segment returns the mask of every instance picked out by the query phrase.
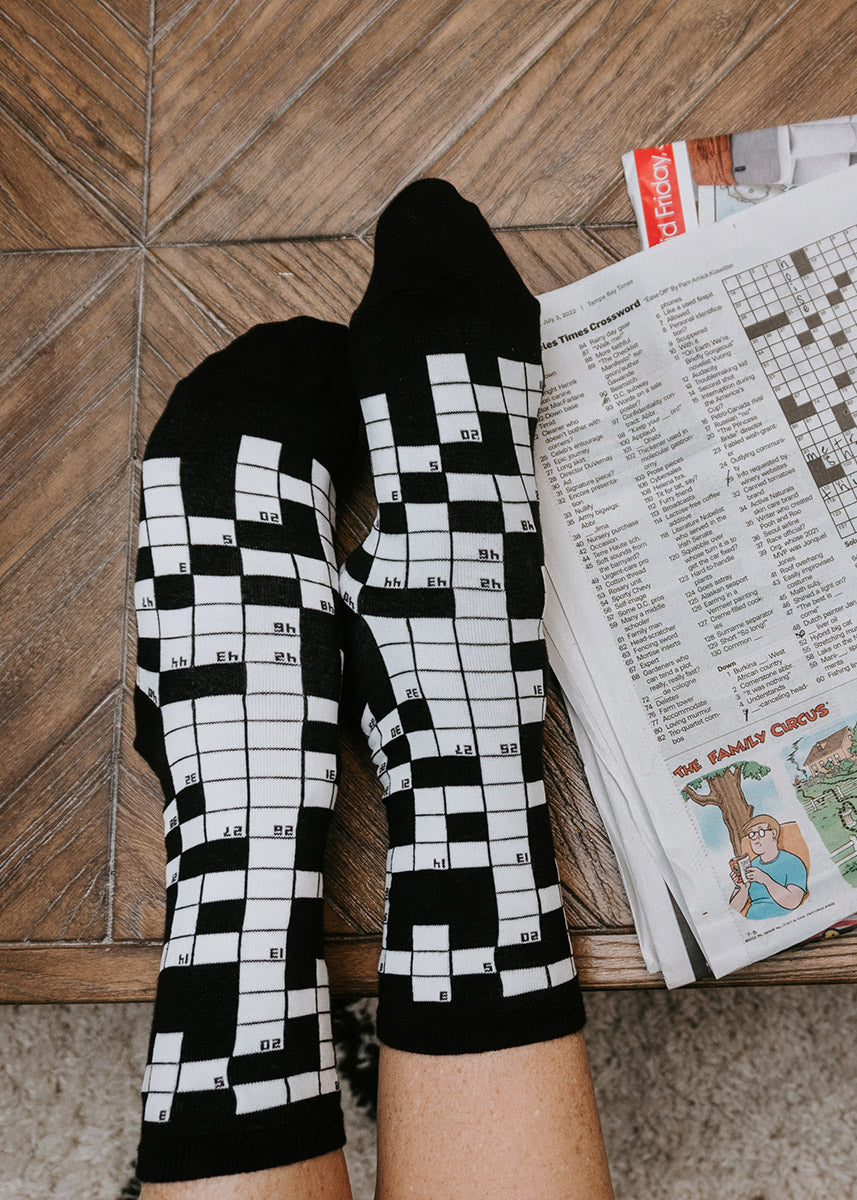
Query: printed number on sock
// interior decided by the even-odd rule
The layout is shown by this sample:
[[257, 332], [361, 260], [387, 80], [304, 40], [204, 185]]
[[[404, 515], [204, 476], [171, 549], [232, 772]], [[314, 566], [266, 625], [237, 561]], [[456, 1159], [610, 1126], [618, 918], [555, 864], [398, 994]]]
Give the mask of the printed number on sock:
[[526, 943], [531, 942], [536, 942], [540, 941], [540, 935], [538, 930], [534, 930], [529, 932], [523, 932], [521, 935], [521, 941]]

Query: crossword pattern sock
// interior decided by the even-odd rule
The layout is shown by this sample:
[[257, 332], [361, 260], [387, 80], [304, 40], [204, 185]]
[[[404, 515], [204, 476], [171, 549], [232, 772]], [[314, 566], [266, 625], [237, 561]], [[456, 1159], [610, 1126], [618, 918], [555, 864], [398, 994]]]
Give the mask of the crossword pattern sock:
[[342, 633], [333, 545], [334, 483], [354, 442], [357, 408], [348, 376], [346, 328], [305, 318], [256, 327], [204, 362], [177, 386], [149, 441], [143, 463], [140, 532], [135, 594], [138, 628], [135, 747], [158, 775], [165, 798], [167, 915], [143, 1093], [143, 1118], [136, 1173], [143, 1182], [188, 1180], [284, 1165], [328, 1152], [344, 1142], [322, 939], [321, 875], [325, 840], [336, 789]]
[[373, 274], [350, 326], [350, 362], [367, 429], [379, 513], [368, 538], [348, 559], [339, 576], [347, 628], [346, 676], [382, 783], [390, 834], [378, 1016], [379, 1039], [396, 1049], [437, 1054], [499, 1049], [559, 1037], [579, 1029], [585, 1020], [562, 905], [541, 769], [547, 662], [543, 631], [543, 555], [533, 474], [532, 444], [542, 386], [539, 310], [476, 207], [441, 180], [422, 180], [402, 191], [378, 220]]

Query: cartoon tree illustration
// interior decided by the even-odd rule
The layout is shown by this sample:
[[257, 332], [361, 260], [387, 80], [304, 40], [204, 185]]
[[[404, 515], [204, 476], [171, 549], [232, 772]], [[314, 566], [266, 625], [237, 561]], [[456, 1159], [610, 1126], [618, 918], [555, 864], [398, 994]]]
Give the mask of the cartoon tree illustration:
[[[770, 768], [756, 762], [742, 761], [727, 767], [711, 772], [689, 783], [682, 791], [683, 797], [701, 806], [712, 805], [718, 807], [730, 837], [734, 855], [741, 856], [743, 830], [754, 814], [754, 806], [748, 803], [743, 793], [742, 784], [743, 779], [760, 779], [769, 774]], [[698, 789], [707, 784], [709, 791], [705, 794], [700, 794]]]

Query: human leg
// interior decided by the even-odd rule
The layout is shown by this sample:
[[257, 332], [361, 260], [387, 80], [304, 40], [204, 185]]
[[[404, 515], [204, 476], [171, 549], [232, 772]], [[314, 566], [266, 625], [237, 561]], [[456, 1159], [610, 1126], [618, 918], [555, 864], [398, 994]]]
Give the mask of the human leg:
[[613, 1196], [600, 1125], [582, 1032], [557, 1039], [482, 1053], [444, 1056], [413, 1054], [381, 1046], [378, 1111], [378, 1175], [376, 1200], [447, 1200], [485, 1200], [609, 1200]]
[[351, 1200], [352, 1195], [343, 1152], [339, 1150], [286, 1166], [183, 1182], [143, 1184], [139, 1200]]
[[[353, 409], [342, 327], [305, 319], [255, 328], [203, 363], [177, 386], [149, 441], [144, 459], [136, 597], [138, 633], [135, 746], [158, 775], [164, 794], [167, 901], [165, 936], [145, 1078], [138, 1175], [147, 1184], [175, 1187], [193, 1180], [193, 1195], [230, 1195], [229, 1188], [253, 1189], [264, 1176], [308, 1160], [332, 1159], [344, 1141], [322, 942], [321, 872], [325, 839], [336, 788], [341, 641], [332, 540], [333, 486], [353, 443]], [[290, 1171], [293, 1179], [342, 1175], [342, 1162]]]
[[391, 837], [378, 1013], [382, 1053], [379, 1104], [379, 1196], [574, 1196], [609, 1197], [610, 1184], [580, 1029], [584, 1018], [562, 907], [542, 778], [542, 743], [547, 664], [542, 625], [544, 590], [532, 447], [542, 382], [538, 307], [479, 214], [441, 181], [421, 181], [402, 192], [378, 221], [372, 279], [350, 326], [350, 360], [367, 427], [379, 511], [372, 531], [341, 571], [353, 692], [384, 790]]

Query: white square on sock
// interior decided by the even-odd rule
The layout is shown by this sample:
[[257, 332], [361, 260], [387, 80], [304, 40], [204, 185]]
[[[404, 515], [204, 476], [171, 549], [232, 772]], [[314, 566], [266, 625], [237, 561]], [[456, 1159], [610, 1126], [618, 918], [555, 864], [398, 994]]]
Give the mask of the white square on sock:
[[438, 445], [404, 445], [399, 447], [398, 452], [399, 469], [403, 473], [432, 473], [440, 471], [440, 449]]
[[[445, 810], [444, 793], [442, 788], [426, 788], [416, 789], [414, 793], [414, 804], [415, 812], [420, 815], [442, 814]], [[417, 735], [409, 735], [409, 741]]]
[[180, 480], [180, 460], [177, 456], [172, 458], [156, 458], [144, 460], [142, 467], [142, 480], [144, 488], [152, 488], [164, 485], [178, 484]]
[[283, 499], [309, 506], [313, 505], [313, 490], [310, 483], [279, 472], [279, 496]]
[[233, 1088], [236, 1100], [236, 1113], [240, 1114], [271, 1109], [288, 1104], [288, 1096], [285, 1080], [275, 1079], [256, 1083], [236, 1084]]
[[502, 388], [494, 386], [476, 384], [475, 389], [477, 404], [480, 411], [493, 412], [505, 412], [506, 408]]
[[426, 977], [431, 976], [445, 978], [449, 976], [450, 960], [449, 951], [415, 951], [413, 955], [413, 975]]
[[488, 846], [485, 842], [450, 842], [450, 858], [452, 869], [486, 867], [490, 865], [489, 851]]
[[291, 1104], [318, 1095], [320, 1090], [318, 1072], [308, 1072], [288, 1077], [289, 1100]]
[[553, 986], [558, 986], [573, 979], [575, 975], [575, 970], [571, 953], [569, 957], [548, 965], [549, 982]]
[[149, 1092], [171, 1093], [176, 1090], [180, 1067], [179, 1063], [152, 1063], [149, 1077]]
[[448, 509], [445, 504], [425, 503], [406, 503], [405, 508], [408, 533], [433, 532], [449, 532], [449, 520]]
[[185, 515], [181, 487], [177, 484], [147, 488], [145, 492], [145, 510], [147, 519], [165, 516]]
[[391, 950], [387, 949], [384, 953], [384, 958], [383, 973], [391, 975], [411, 975], [412, 955], [410, 951], [398, 950]]
[[241, 870], [233, 871], [214, 871], [206, 873], [202, 878], [201, 903], [209, 903], [243, 898], [245, 891], [245, 872]]
[[447, 826], [445, 817], [441, 815], [416, 815], [415, 820], [415, 842], [424, 844], [432, 842], [440, 843], [447, 841]]
[[469, 381], [469, 374], [466, 356], [460, 353], [426, 355], [426, 361], [430, 383], [443, 383], [465, 381]]
[[238, 454], [238, 462], [252, 464], [273, 469], [278, 468], [281, 449], [281, 443], [268, 439], [246, 435], [242, 436]]
[[495, 974], [494, 953], [494, 947], [485, 947], [483, 948], [470, 948], [462, 950], [453, 950], [452, 955], [453, 975], [473, 974]]
[[533, 891], [535, 887], [534, 875], [530, 864], [504, 867], [500, 866], [495, 867], [493, 872], [495, 884], [498, 894], [512, 891]]
[[385, 420], [389, 418], [389, 411], [386, 394], [382, 393], [362, 398], [360, 402], [364, 418], [364, 422], [368, 425], [380, 420]]
[[[259, 509], [258, 498], [269, 500], [276, 500], [278, 496], [278, 470], [269, 468], [265, 468], [239, 462], [236, 467], [235, 483], [236, 497], [236, 514], [239, 519], [252, 519], [248, 515], [252, 508], [243, 513], [239, 502], [244, 495], [249, 502], [249, 497], [254, 497], [255, 509]], [[263, 509], [273, 507], [269, 504], [264, 504]], [[278, 505], [273, 506], [278, 512]]]
[[538, 893], [540, 906], [543, 913], [554, 911], [560, 908], [562, 904], [560, 889], [558, 884], [554, 884], [539, 889]]
[[154, 1042], [152, 1059], [153, 1063], [178, 1063], [181, 1059], [181, 1049], [184, 1034], [180, 1032], [172, 1033], [156, 1033]]
[[500, 373], [501, 382], [504, 387], [519, 388], [526, 389], [527, 383], [524, 362], [502, 358], [498, 358], [498, 365]]
[[483, 797], [483, 789], [478, 785], [445, 787], [446, 807], [447, 813], [472, 812], [480, 812], [485, 811], [485, 801]]
[[388, 869], [393, 873], [412, 871], [415, 869], [415, 848], [411, 845], [404, 845], [391, 848], [388, 857]]
[[449, 383], [437, 383], [432, 386], [432, 393], [435, 410], [437, 414], [475, 414], [476, 402], [471, 383], [451, 382]]
[[451, 981], [448, 977], [443, 979], [429, 978], [414, 976], [412, 980], [412, 995], [415, 1002], [451, 1002]]
[[449, 924], [436, 924], [434, 925], [414, 925], [412, 939], [414, 951], [448, 951], [450, 943], [449, 936]]
[[239, 933], [223, 932], [225, 933], [200, 934], [196, 936], [193, 961], [195, 965], [206, 963], [238, 962]]
[[151, 548], [174, 546], [187, 546], [187, 526], [184, 516], [165, 516], [148, 518], [147, 523], [149, 540]]
[[549, 986], [549, 981], [546, 968], [542, 967], [500, 971], [503, 995], [507, 997], [545, 989]]
[[188, 520], [190, 539], [191, 544], [237, 546], [237, 539], [234, 521], [228, 519], [190, 516]]

